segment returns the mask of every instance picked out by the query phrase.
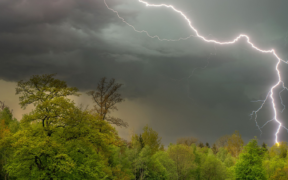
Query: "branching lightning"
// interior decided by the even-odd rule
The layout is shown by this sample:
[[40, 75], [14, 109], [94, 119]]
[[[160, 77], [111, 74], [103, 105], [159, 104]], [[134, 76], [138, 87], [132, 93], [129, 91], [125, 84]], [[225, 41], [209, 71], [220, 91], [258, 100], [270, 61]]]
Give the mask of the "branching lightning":
[[[285, 106], [281, 97], [281, 93], [285, 90], [288, 90], [288, 88], [287, 88], [282, 80], [281, 74], [279, 68], [280, 64], [283, 63], [288, 64], [288, 61], [283, 60], [277, 55], [275, 50], [274, 49], [266, 50], [261, 49], [252, 43], [249, 36], [244, 34], [241, 34], [237, 37], [231, 41], [222, 42], [211, 39], [208, 39], [201, 35], [196, 28], [192, 26], [192, 23], [190, 19], [181, 11], [175, 8], [174, 6], [165, 4], [151, 4], [147, 2], [142, 0], [137, 0], [141, 3], [147, 6], [148, 7], [159, 7], [157, 8], [163, 7], [171, 9], [180, 15], [187, 21], [188, 25], [195, 34], [189, 36], [185, 38], [181, 38], [173, 40], [174, 39], [162, 39], [158, 36], [157, 35], [153, 36], [148, 33], [147, 31], [143, 30], [138, 30], [132, 25], [125, 21], [125, 19], [121, 17], [117, 11], [111, 8], [107, 5], [106, 0], [104, 0], [104, 2], [107, 8], [117, 14], [118, 18], [122, 20], [125, 24], [131, 27], [136, 32], [141, 33], [145, 33], [148, 37], [152, 38], [156, 38], [160, 41], [175, 41], [186, 40], [192, 37], [196, 37], [199, 38], [208, 43], [212, 43], [220, 45], [229, 45], [234, 44], [238, 41], [243, 38], [247, 40], [245, 41], [254, 49], [262, 53], [271, 54], [277, 59], [277, 62], [275, 67], [276, 73], [277, 71], [278, 81], [271, 88], [266, 97], [265, 100], [260, 100], [256, 102], [262, 102], [261, 106], [256, 110], [251, 112], [251, 119], [254, 115], [256, 125], [262, 133], [261, 129], [262, 128], [267, 124], [270, 122], [275, 121], [278, 125], [277, 132], [276, 130], [275, 137], [275, 143], [279, 145], [278, 139], [278, 135], [280, 131], [281, 127], [287, 130], [288, 132], [288, 129], [282, 125], [281, 121], [278, 118], [278, 113], [275, 102], [274, 95], [275, 94], [274, 90], [281, 85], [282, 85], [282, 89], [279, 93], [279, 96], [281, 100], [281, 105], [283, 106], [282, 113], [285, 109]], [[273, 119], [272, 119], [268, 121], [261, 127], [258, 125], [257, 118], [257, 114], [263, 107], [266, 103], [269, 98], [271, 99], [274, 115]]]

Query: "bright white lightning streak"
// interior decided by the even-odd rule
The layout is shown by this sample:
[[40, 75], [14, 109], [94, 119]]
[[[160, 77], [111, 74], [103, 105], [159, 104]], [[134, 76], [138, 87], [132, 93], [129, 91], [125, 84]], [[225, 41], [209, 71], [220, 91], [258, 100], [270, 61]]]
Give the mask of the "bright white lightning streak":
[[[252, 112], [251, 116], [255, 115], [256, 126], [257, 126], [262, 133], [261, 129], [256, 120], [257, 118], [257, 114], [262, 108], [266, 102], [268, 98], [269, 95], [271, 99], [273, 107], [274, 114], [274, 118], [266, 123], [265, 123], [264, 127], [268, 122], [270, 122], [273, 120], [277, 122], [278, 126], [277, 130], [275, 134], [275, 143], [278, 144], [278, 136], [281, 127], [285, 128], [288, 132], [288, 129], [282, 125], [282, 124], [278, 119], [277, 109], [276, 109], [274, 97], [273, 98], [274, 90], [275, 88], [282, 84], [283, 88], [287, 90], [288, 90], [288, 89], [284, 84], [282, 80], [280, 71], [278, 68], [281, 62], [288, 64], [288, 61], [285, 61], [280, 58], [276, 53], [274, 49], [267, 50], [263, 50], [254, 45], [250, 40], [250, 36], [243, 34], [241, 34], [233, 40], [231, 41], [222, 42], [211, 39], [207, 39], [203, 36], [199, 34], [198, 30], [194, 27], [193, 27], [190, 19], [181, 11], [175, 8], [174, 6], [165, 4], [150, 4], [147, 2], [142, 0], [138, 0], [139, 2], [144, 4], [148, 7], [164, 7], [172, 9], [174, 11], [182, 16], [188, 23], [189, 27], [193, 30], [196, 35], [191, 35], [188, 37], [184, 38], [180, 38], [176, 40], [168, 39], [161, 39], [158, 35], [152, 36], [146, 31], [144, 30], [138, 30], [132, 25], [125, 21], [125, 19], [120, 16], [118, 12], [111, 8], [107, 5], [106, 0], [104, 0], [104, 2], [107, 8], [117, 14], [118, 18], [119, 18], [126, 24], [131, 27], [135, 31], [139, 33], [145, 33], [148, 37], [152, 38], [156, 38], [161, 41], [175, 41], [186, 40], [192, 37], [197, 37], [201, 39], [206, 42], [221, 45], [226, 45], [235, 44], [239, 39], [244, 38], [245, 38], [248, 44], [254, 49], [262, 53], [270, 53], [274, 55], [278, 61], [276, 65], [275, 69], [277, 72], [278, 78], [278, 82], [273, 86], [271, 88], [266, 98], [263, 102], [258, 110]], [[281, 104], [283, 104], [282, 99], [281, 100]]]

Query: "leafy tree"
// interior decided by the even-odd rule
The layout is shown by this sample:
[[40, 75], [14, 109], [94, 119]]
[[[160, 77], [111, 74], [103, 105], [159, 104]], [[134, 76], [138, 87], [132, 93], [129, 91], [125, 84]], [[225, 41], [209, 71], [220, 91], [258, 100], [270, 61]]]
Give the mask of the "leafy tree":
[[214, 154], [209, 154], [206, 159], [204, 163], [202, 165], [201, 170], [202, 178], [200, 179], [207, 180], [214, 180], [225, 179], [226, 175], [226, 169], [222, 162], [215, 157]]
[[[265, 168], [266, 173], [268, 178], [271, 179], [273, 176], [277, 177], [281, 174], [280, 172], [284, 167], [287, 162], [285, 159], [281, 158], [280, 157], [276, 155], [276, 156], [266, 158], [263, 162], [263, 165]], [[276, 175], [277, 173], [278, 175]], [[279, 172], [276, 172], [277, 171]]]
[[148, 178], [151, 170], [152, 172], [153, 170], [154, 169], [150, 169], [152, 161], [151, 159], [152, 155], [152, 151], [148, 144], [141, 150], [141, 152], [139, 154], [136, 166], [137, 166], [138, 172], [136, 176], [136, 180], [137, 179], [143, 180]]
[[283, 172], [281, 171], [285, 171], [284, 167], [287, 163], [287, 161], [285, 157], [287, 157], [287, 143], [285, 142], [281, 142], [278, 144], [274, 144], [267, 153], [263, 147], [262, 146], [263, 153], [265, 158], [263, 163], [268, 177], [269, 178], [271, 179], [273, 176], [274, 180], [276, 178], [280, 178], [283, 176]]
[[136, 134], [132, 134], [131, 141], [130, 149], [128, 149], [127, 153], [129, 161], [130, 159], [132, 171], [135, 178], [136, 179], [137, 177], [137, 173], [139, 177], [139, 173], [138, 164], [139, 159], [138, 157], [141, 150], [142, 150], [142, 146], [140, 142], [139, 141], [139, 136]]
[[149, 179], [153, 180], [172, 180], [177, 179], [177, 175], [176, 166], [174, 162], [169, 156], [167, 152], [161, 151], [157, 151], [152, 157], [152, 166], [149, 168], [151, 169]]
[[0, 167], [1, 169], [0, 174], [0, 178], [3, 179], [8, 179], [9, 175], [5, 170], [4, 167], [5, 166], [7, 162], [7, 158], [9, 157], [6, 147], [2, 145], [2, 143], [3, 139], [10, 135], [10, 131], [8, 127], [5, 123], [5, 121], [4, 119], [0, 121]]
[[103, 148], [107, 139], [103, 138], [103, 134], [93, 128], [98, 127], [94, 124], [96, 119], [87, 112], [83, 112], [79, 111], [71, 114], [71, 119], [75, 118], [76, 122], [70, 124], [66, 124], [65, 128], [59, 128], [53, 131], [53, 135], [49, 136], [43, 127], [41, 122], [31, 124], [23, 123], [23, 129], [17, 132], [11, 139], [13, 143], [10, 148], [15, 150], [15, 154], [10, 160], [6, 168], [9, 173], [18, 178], [27, 179], [83, 179], [84, 177], [87, 179], [100, 179], [110, 174], [104, 170], [105, 162], [99, 153], [99, 149], [92, 147], [94, 146]]
[[236, 161], [237, 160], [233, 157], [232, 157], [230, 153], [228, 153], [224, 161], [225, 166], [229, 168], [233, 166], [234, 166], [234, 165]]
[[147, 125], [143, 128], [142, 138], [144, 143], [144, 144], [149, 146], [151, 148], [152, 154], [156, 153], [160, 149], [162, 145], [161, 144], [161, 140], [162, 138], [158, 136], [158, 133], [152, 129], [152, 128]]
[[281, 158], [286, 158], [287, 156], [287, 152], [288, 146], [287, 142], [279, 142], [279, 144], [276, 144], [272, 146], [269, 152], [269, 153], [271, 157], [278, 156]]
[[7, 107], [4, 103], [0, 101], [0, 179], [10, 179], [12, 178], [8, 175], [10, 174], [3, 168], [6, 166], [9, 159], [13, 153], [8, 147], [7, 143], [4, 142], [8, 139], [9, 139], [12, 134], [16, 132], [19, 128], [19, 123], [16, 118], [13, 118], [12, 111], [9, 107]]
[[177, 173], [178, 180], [185, 180], [191, 178], [193, 175], [193, 173], [196, 168], [196, 166], [194, 162], [195, 157], [193, 151], [192, 147], [191, 147], [181, 144], [177, 145], [170, 145], [168, 148], [167, 152], [170, 158], [175, 162]]
[[194, 161], [195, 166], [196, 166], [194, 170], [192, 170], [193, 178], [194, 176], [195, 180], [201, 180], [201, 168], [202, 162], [201, 162], [203, 158], [202, 158], [200, 153], [199, 153], [195, 144], [194, 144], [190, 147], [193, 149]]
[[30, 104], [34, 104], [35, 108], [30, 114], [23, 117], [22, 121], [26, 123], [35, 122], [41, 122], [43, 127], [50, 137], [53, 132], [53, 128], [60, 126], [65, 126], [65, 122], [69, 114], [69, 110], [73, 109], [74, 104], [67, 98], [67, 96], [74, 95], [80, 95], [77, 93], [78, 89], [74, 87], [68, 87], [66, 82], [53, 78], [54, 74], [44, 75], [34, 75], [27, 81], [19, 80], [16, 90], [16, 94], [19, 95], [20, 104], [22, 108], [26, 108]]
[[[7, 106], [6, 107], [5, 103], [0, 101], [0, 120], [1, 120], [5, 121], [3, 122], [8, 129], [13, 133], [15, 133], [19, 128], [19, 123], [16, 118], [13, 118], [12, 110]], [[3, 128], [4, 126], [4, 125], [2, 126]], [[1, 127], [0, 128], [1, 130]]]
[[235, 131], [234, 134], [233, 134], [228, 138], [228, 142], [227, 149], [230, 154], [234, 157], [238, 157], [243, 148], [244, 141], [243, 141], [241, 136], [238, 131]]
[[124, 146], [120, 147], [112, 146], [114, 147], [110, 147], [112, 152], [109, 157], [109, 164], [111, 167], [113, 176], [112, 178], [119, 180], [129, 180], [134, 179], [132, 164], [129, 158], [129, 149], [126, 149], [128, 148]]
[[206, 142], [205, 146], [208, 148], [210, 148], [210, 146], [208, 142]]
[[238, 161], [235, 166], [235, 169], [236, 179], [242, 180], [263, 180], [267, 179], [262, 164], [262, 150], [258, 145], [257, 139], [253, 139], [244, 147], [244, 151], [240, 156]]
[[132, 146], [129, 148], [128, 148], [126, 152], [127, 152], [127, 158], [131, 164], [130, 168], [132, 173], [133, 173], [133, 178], [130, 179], [136, 179], [137, 172], [138, 170], [136, 164], [137, 166], [137, 162], [138, 158], [137, 160], [139, 153], [139, 149], [136, 148]]
[[108, 83], [106, 78], [104, 76], [97, 85], [97, 86], [96, 90], [90, 91], [87, 94], [92, 96], [93, 101], [96, 103], [94, 107], [94, 111], [98, 114], [100, 118], [118, 126], [123, 127], [128, 127], [128, 123], [124, 122], [122, 119], [109, 116], [108, 116], [111, 111], [116, 110], [118, 110], [116, 106], [116, 104], [124, 101], [124, 100], [118, 92], [122, 84], [117, 83], [116, 84], [115, 79], [111, 79]]
[[[16, 94], [20, 94], [20, 103], [23, 108], [30, 104], [34, 104], [35, 108], [31, 113], [24, 115], [21, 121], [21, 130], [17, 131], [13, 136], [5, 141], [9, 144], [9, 148], [14, 151], [13, 157], [10, 158], [5, 168], [10, 174], [17, 178], [33, 180], [34, 179], [47, 179], [51, 180], [56, 179], [99, 179], [113, 176], [106, 158], [109, 154], [109, 144], [113, 145], [118, 143], [118, 139], [115, 129], [104, 121], [92, 115], [87, 111], [75, 106], [73, 101], [69, 100], [66, 96], [73, 95], [77, 95], [77, 88], [71, 88], [67, 86], [65, 82], [53, 78], [54, 75], [37, 75], [25, 82], [20, 80], [16, 89]], [[102, 132], [97, 131], [101, 126]]]
[[217, 153], [217, 158], [223, 162], [225, 161], [228, 154], [228, 150], [222, 147], [218, 150], [220, 151]]
[[288, 165], [287, 162], [283, 168], [277, 168], [273, 175], [272, 176], [271, 178], [270, 176], [270, 180], [287, 180], [288, 178]]

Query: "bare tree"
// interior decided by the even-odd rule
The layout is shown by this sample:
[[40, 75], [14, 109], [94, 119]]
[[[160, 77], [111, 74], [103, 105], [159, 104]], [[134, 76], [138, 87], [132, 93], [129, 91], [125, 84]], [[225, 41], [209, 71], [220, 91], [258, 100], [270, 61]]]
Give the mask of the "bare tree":
[[105, 120], [112, 124], [114, 124], [121, 127], [128, 127], [128, 123], [119, 118], [115, 118], [107, 115], [110, 113], [114, 110], [118, 110], [116, 106], [116, 104], [124, 101], [124, 100], [118, 92], [122, 84], [117, 83], [116, 84], [115, 79], [112, 79], [108, 82], [106, 78], [107, 77], [103, 77], [98, 84], [96, 90], [93, 91], [89, 91], [87, 94], [92, 96], [92, 98], [96, 104], [95, 105], [93, 110], [99, 115], [102, 120]]

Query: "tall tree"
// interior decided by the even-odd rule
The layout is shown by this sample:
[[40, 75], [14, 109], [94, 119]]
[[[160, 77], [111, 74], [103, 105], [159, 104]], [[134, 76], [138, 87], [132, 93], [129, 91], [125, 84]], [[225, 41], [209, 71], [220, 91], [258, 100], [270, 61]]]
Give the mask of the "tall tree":
[[162, 143], [161, 145], [161, 140], [162, 138], [158, 136], [158, 132], [154, 131], [152, 128], [147, 125], [143, 128], [142, 138], [144, 143], [144, 145], [146, 145], [150, 146], [152, 153], [153, 154], [157, 152], [157, 151], [161, 149]]
[[243, 148], [244, 142], [241, 136], [238, 131], [235, 131], [234, 134], [233, 134], [228, 138], [228, 142], [227, 149], [230, 154], [234, 157], [238, 157]]
[[117, 83], [116, 84], [115, 79], [112, 79], [108, 82], [106, 78], [107, 77], [103, 77], [97, 85], [97, 86], [96, 90], [90, 91], [86, 94], [91, 95], [93, 100], [96, 104], [94, 106], [94, 111], [99, 115], [102, 120], [105, 120], [111, 123], [121, 127], [128, 127], [128, 123], [119, 118], [115, 118], [108, 115], [114, 110], [118, 110], [116, 104], [124, 101], [124, 100], [119, 92], [118, 92], [122, 84]]
[[258, 144], [257, 139], [253, 139], [244, 147], [244, 151], [240, 156], [235, 166], [236, 179], [246, 180], [259, 179], [263, 180], [267, 179], [264, 170], [262, 163], [262, 157], [263, 159], [262, 152], [262, 148], [258, 146]]
[[192, 178], [194, 174], [193, 173], [196, 169], [196, 164], [194, 163], [195, 157], [194, 152], [193, 154], [193, 149], [191, 146], [187, 146], [182, 144], [177, 144], [179, 145], [170, 145], [167, 151], [168, 154], [171, 159], [175, 162], [177, 175], [177, 179], [179, 180], [183, 180], [190, 179]]
[[212, 154], [209, 154], [205, 160], [205, 161], [202, 165], [201, 170], [202, 178], [200, 179], [205, 180], [216, 180], [225, 179], [226, 175], [226, 169], [222, 162], [218, 159]]
[[[65, 82], [54, 78], [52, 73], [51, 75], [37, 75], [33, 76], [27, 81], [19, 81], [16, 91], [20, 96], [20, 105], [25, 108], [28, 104], [34, 104], [35, 108], [30, 114], [25, 114], [20, 122], [22, 128], [7, 141], [10, 145], [10, 150], [15, 151], [5, 167], [10, 174], [19, 179], [42, 180], [47, 179], [51, 180], [56, 179], [101, 179], [110, 174], [105, 167], [105, 153], [109, 152], [108, 144], [114, 144], [115, 130], [106, 122], [98, 119], [87, 111], [75, 106], [74, 102], [70, 100], [67, 96], [74, 95], [78, 95], [77, 88], [67, 86]], [[96, 129], [101, 126], [104, 131], [100, 132]]]
[[151, 157], [152, 161], [150, 169], [152, 169], [152, 171], [150, 171], [149, 178], [152, 179], [158, 179], [169, 180], [173, 180], [177, 179], [177, 177], [176, 166], [174, 162], [169, 156], [167, 152], [163, 151], [158, 151]]
[[69, 114], [69, 109], [73, 108], [74, 104], [66, 96], [74, 95], [79, 96], [77, 87], [68, 87], [66, 82], [59, 80], [54, 78], [55, 74], [45, 74], [43, 75], [34, 75], [27, 81], [19, 80], [16, 90], [16, 95], [20, 95], [19, 99], [21, 107], [25, 109], [28, 105], [32, 104], [35, 106], [35, 110], [29, 115], [24, 116], [23, 121], [28, 123], [40, 120], [44, 129], [47, 131], [49, 136], [51, 135], [53, 126], [65, 126], [64, 120], [68, 118], [64, 118]]

